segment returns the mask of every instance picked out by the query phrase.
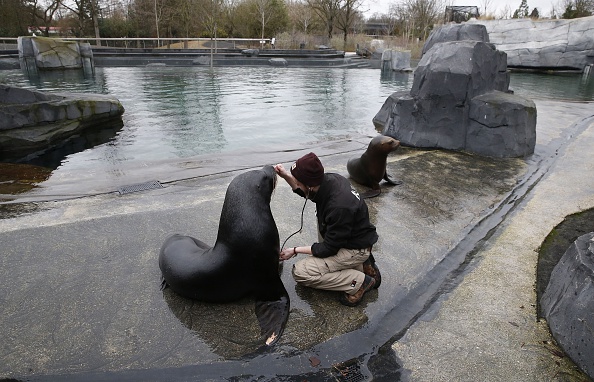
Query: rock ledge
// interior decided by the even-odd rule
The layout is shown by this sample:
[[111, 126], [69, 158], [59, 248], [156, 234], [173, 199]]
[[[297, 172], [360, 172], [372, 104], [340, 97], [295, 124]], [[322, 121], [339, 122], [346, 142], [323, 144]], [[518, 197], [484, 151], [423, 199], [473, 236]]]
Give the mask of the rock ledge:
[[118, 100], [112, 97], [98, 94], [72, 94], [46, 93], [8, 86], [0, 84], [0, 162], [25, 162], [55, 147], [60, 146], [72, 138], [86, 131], [116, 124], [122, 124], [121, 116], [124, 112], [124, 108]]

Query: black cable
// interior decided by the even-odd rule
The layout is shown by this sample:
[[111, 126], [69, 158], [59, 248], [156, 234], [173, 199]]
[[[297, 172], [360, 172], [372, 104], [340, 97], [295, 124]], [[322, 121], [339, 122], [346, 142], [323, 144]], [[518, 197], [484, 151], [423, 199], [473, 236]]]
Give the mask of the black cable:
[[288, 236], [286, 240], [283, 243], [283, 244], [280, 249], [282, 250], [284, 247], [284, 246], [286, 243], [290, 238], [298, 233], [300, 233], [303, 227], [303, 223], [304, 211], [308, 198], [307, 200], [307, 196], [305, 199], [305, 202], [302, 209], [301, 216], [301, 224], [299, 230], [295, 232]]

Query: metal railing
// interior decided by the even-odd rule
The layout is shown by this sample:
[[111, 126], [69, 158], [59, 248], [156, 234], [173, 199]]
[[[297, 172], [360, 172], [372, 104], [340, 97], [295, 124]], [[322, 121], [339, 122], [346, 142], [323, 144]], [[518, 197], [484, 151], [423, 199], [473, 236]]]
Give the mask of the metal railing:
[[16, 49], [18, 39], [13, 37], [0, 37], [0, 50]]
[[[200, 46], [207, 42], [215, 47], [220, 43], [224, 43], [221, 47], [226, 45], [235, 48], [239, 45], [244, 46], [270, 46], [274, 39], [268, 38], [261, 39], [257, 38], [155, 38], [130, 38], [126, 37], [118, 38], [104, 38], [84, 37], [84, 38], [52, 36], [51, 38], [66, 40], [87, 42], [94, 46], [129, 48], [159, 48], [166, 49], [170, 48], [181, 49], [179, 48], [188, 49], [193, 42], [197, 42]], [[12, 47], [17, 44], [17, 38], [13, 37], [0, 37], [0, 49], [10, 49], [8, 46]]]

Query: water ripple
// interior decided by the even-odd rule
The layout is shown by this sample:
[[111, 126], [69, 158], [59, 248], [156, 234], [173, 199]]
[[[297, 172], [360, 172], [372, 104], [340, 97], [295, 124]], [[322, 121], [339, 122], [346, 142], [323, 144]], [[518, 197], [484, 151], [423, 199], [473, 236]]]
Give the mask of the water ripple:
[[[413, 73], [393, 73], [387, 75], [373, 69], [234, 67], [212, 69], [197, 67], [124, 67], [118, 68], [97, 68], [94, 76], [85, 77], [79, 72], [43, 73], [39, 78], [27, 79], [20, 70], [0, 71], [0, 82], [51, 92], [89, 92], [109, 94], [118, 98], [125, 108], [124, 126], [111, 142], [66, 157], [60, 167], [89, 168], [105, 167], [111, 173], [126, 165], [164, 159], [184, 158], [211, 153], [275, 147], [281, 150], [310, 142], [321, 141], [362, 134], [376, 134], [371, 120], [389, 95], [396, 91], [410, 90], [413, 80]], [[585, 80], [580, 76], [562, 76], [511, 73], [511, 86], [518, 94], [528, 97], [594, 100], [594, 79]]]

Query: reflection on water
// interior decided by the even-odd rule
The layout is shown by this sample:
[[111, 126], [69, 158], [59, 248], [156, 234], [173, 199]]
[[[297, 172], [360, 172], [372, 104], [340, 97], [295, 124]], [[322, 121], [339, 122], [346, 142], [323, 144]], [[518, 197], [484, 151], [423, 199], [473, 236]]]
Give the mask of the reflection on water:
[[[63, 160], [59, 170], [82, 168], [108, 172], [116, 176], [124, 175], [122, 169], [124, 164], [138, 166], [154, 160], [182, 158], [211, 153], [244, 150], [284, 150], [309, 143], [363, 134], [376, 135], [371, 121], [389, 95], [395, 91], [410, 90], [414, 73], [383, 72], [372, 69], [236, 67], [214, 69], [198, 67], [134, 67], [130, 68], [97, 68], [93, 77], [87, 77], [75, 72], [44, 73], [38, 78], [27, 80], [19, 70], [0, 71], [0, 82], [52, 92], [89, 92], [110, 94], [119, 99], [125, 108], [124, 126], [113, 139], [107, 143], [69, 156]], [[594, 99], [594, 75], [586, 79], [580, 75], [561, 75], [525, 73], [512, 73], [510, 87], [518, 94], [530, 98], [546, 98], [590, 101]]]
[[67, 73], [42, 73], [41, 78], [27, 80], [20, 71], [0, 71], [0, 81], [23, 87], [55, 92], [92, 92], [109, 94], [118, 98], [125, 108], [124, 127], [111, 142], [69, 156], [62, 162], [60, 170], [72, 168], [92, 168], [117, 175], [124, 164], [140, 165], [155, 160], [181, 158], [210, 153], [243, 150], [283, 150], [310, 142], [322, 141], [358, 134], [375, 134], [372, 118], [392, 91], [410, 89], [412, 74], [406, 74], [390, 80], [380, 79], [380, 71], [369, 69], [347, 70], [343, 69], [243, 67], [237, 68], [146, 67], [142, 68], [97, 68], [93, 79]]
[[[0, 163], [0, 203], [12, 199], [6, 195], [13, 195], [27, 192], [35, 187], [37, 183], [45, 181], [51, 174], [51, 170], [46, 168], [27, 164], [20, 164]], [[4, 204], [0, 204], [0, 218], [8, 218], [21, 215], [22, 214], [36, 211], [38, 207], [36, 203], [22, 203], [14, 205]]]
[[51, 172], [52, 171], [46, 168], [27, 164], [22, 164], [0, 163], [0, 201], [3, 201], [3, 195], [23, 193], [33, 188], [35, 184], [45, 180], [50, 176]]
[[78, 133], [71, 136], [66, 140], [47, 145], [45, 149], [37, 151], [34, 156], [30, 155], [27, 157], [17, 160], [17, 163], [25, 163], [50, 168], [57, 168], [61, 163], [65, 156], [70, 154], [77, 153], [104, 143], [109, 142], [114, 138], [119, 130], [123, 127], [123, 123], [121, 119], [116, 119], [103, 122], [102, 124], [97, 124], [93, 126], [88, 126]]

